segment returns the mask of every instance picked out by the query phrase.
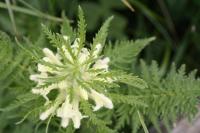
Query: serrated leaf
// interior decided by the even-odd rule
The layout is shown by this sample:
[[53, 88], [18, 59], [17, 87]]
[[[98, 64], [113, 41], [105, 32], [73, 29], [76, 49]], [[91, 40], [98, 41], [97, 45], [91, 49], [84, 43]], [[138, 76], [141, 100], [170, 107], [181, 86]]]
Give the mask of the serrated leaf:
[[17, 97], [16, 100], [17, 101], [15, 101], [6, 107], [5, 108], [1, 108], [0, 111], [5, 111], [3, 112], [7, 111], [5, 112], [10, 111], [16, 109], [24, 104], [29, 102], [38, 98], [40, 96], [35, 95], [31, 93], [25, 93], [27, 94], [23, 94]]
[[114, 48], [110, 43], [105, 49], [104, 54], [110, 58], [111, 60], [110, 65], [116, 68], [123, 69], [130, 69], [131, 65], [135, 58], [141, 51], [144, 47], [148, 45], [151, 41], [155, 40], [155, 37], [152, 37], [144, 39], [139, 39], [135, 41], [117, 41], [114, 46]]
[[62, 14], [63, 20], [63, 22], [61, 26], [61, 31], [62, 35], [65, 35], [71, 38], [71, 40], [73, 40], [75, 36], [75, 34], [72, 27], [71, 28], [70, 23], [69, 18], [68, 20], [64, 14]]
[[6, 33], [0, 31], [0, 68], [2, 68], [4, 64], [6, 64], [11, 60], [13, 53], [13, 45], [9, 37]]
[[112, 100], [113, 102], [118, 103], [128, 104], [131, 105], [147, 107], [147, 103], [146, 105], [141, 99], [141, 98], [138, 97], [133, 95], [128, 95], [114, 94], [110, 94], [109, 96]]
[[137, 76], [133, 76], [132, 74], [127, 74], [123, 72], [121, 72], [117, 78], [119, 82], [124, 83], [128, 85], [133, 86], [138, 88], [143, 89], [148, 87], [147, 83], [142, 79]]
[[79, 49], [78, 52], [79, 50], [78, 54], [82, 48], [83, 46], [84, 48], [84, 45], [86, 37], [86, 25], [83, 11], [81, 7], [79, 5], [78, 14], [78, 19], [79, 17], [78, 26], [78, 36], [80, 40], [79, 45]]
[[113, 18], [113, 16], [112, 16], [108, 18], [104, 23], [98, 32], [93, 40], [92, 48], [92, 52], [93, 52], [97, 44], [99, 44], [99, 43], [103, 46], [104, 46], [108, 32], [108, 28], [110, 23]]

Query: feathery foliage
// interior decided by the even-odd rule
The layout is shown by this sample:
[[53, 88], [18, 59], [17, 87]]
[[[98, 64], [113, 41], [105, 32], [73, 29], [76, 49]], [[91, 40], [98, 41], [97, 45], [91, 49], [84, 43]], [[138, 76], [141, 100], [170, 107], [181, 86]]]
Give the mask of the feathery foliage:
[[141, 51], [143, 48], [149, 44], [154, 40], [155, 40], [155, 37], [152, 37], [144, 39], [139, 39], [135, 41], [116, 41], [115, 45], [113, 46], [111, 43], [106, 47], [104, 52], [106, 56], [108, 56], [111, 60], [111, 61], [110, 65], [115, 68], [129, 70], [131, 69], [131, 65], [136, 57]]
[[139, 120], [136, 115], [138, 110], [145, 116], [145, 121], [149, 121], [156, 127], [159, 132], [161, 132], [159, 125], [160, 125], [159, 121], [163, 121], [166, 124], [175, 121], [178, 117], [183, 116], [188, 117], [189, 119], [193, 118], [197, 111], [198, 97], [200, 92], [199, 87], [199, 79], [196, 79], [195, 75], [196, 71], [193, 71], [188, 74], [186, 74], [184, 65], [177, 70], [174, 64], [171, 67], [169, 71], [165, 72], [161, 69], [160, 69], [154, 60], [151, 65], [146, 65], [145, 61], [141, 61], [141, 67], [140, 65], [141, 77], [148, 83], [148, 88], [144, 89], [136, 89], [130, 86], [128, 89], [128, 94], [132, 94], [136, 98], [142, 100], [146, 106], [136, 107], [131, 107], [127, 105], [122, 106], [117, 109], [117, 115], [120, 117], [115, 121], [119, 122], [116, 128], [121, 130], [126, 125], [130, 125], [130, 127], [133, 122], [132, 129], [133, 132], [137, 132], [139, 128], [140, 124]]

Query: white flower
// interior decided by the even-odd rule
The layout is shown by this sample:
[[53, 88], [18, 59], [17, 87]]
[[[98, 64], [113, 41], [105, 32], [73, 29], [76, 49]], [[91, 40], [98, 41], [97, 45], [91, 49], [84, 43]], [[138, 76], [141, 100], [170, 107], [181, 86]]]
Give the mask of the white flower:
[[48, 102], [49, 100], [47, 96], [47, 93], [48, 95], [50, 91], [57, 88], [57, 84], [53, 84], [47, 87], [41, 88], [37, 89], [39, 88], [34, 88], [32, 89], [32, 93], [37, 94], [39, 94], [42, 95]]
[[84, 89], [80, 87], [81, 88], [77, 88], [76, 92], [78, 96], [80, 96], [82, 99], [87, 100], [88, 100], [88, 92]]
[[[103, 94], [95, 91], [95, 87], [89, 84], [96, 80], [103, 81], [109, 83], [109, 84], [113, 82], [113, 79], [106, 77], [104, 78], [99, 75], [109, 73], [109, 64], [110, 59], [107, 57], [101, 59], [97, 59], [102, 49], [102, 45], [100, 43], [96, 45], [95, 49], [91, 52], [86, 48], [79, 49], [79, 45], [80, 39], [76, 38], [70, 49], [64, 43], [61, 47], [62, 49], [58, 48], [56, 54], [47, 48], [42, 49], [45, 56], [43, 59], [44, 63], [38, 64], [38, 74], [34, 74], [30, 75], [30, 79], [36, 82], [38, 84], [32, 89], [32, 93], [37, 94], [43, 96], [46, 100], [45, 107], [47, 107], [46, 111], [42, 112], [40, 115], [40, 120], [46, 120], [50, 116], [56, 116], [61, 118], [61, 126], [65, 128], [69, 125], [69, 121], [73, 121], [74, 128], [80, 128], [81, 119], [85, 118], [79, 110], [79, 102], [82, 100], [86, 100], [90, 99], [94, 100], [96, 105], [92, 110], [96, 111], [103, 107], [110, 109], [114, 108], [111, 100]], [[48, 96], [53, 90], [57, 90], [58, 94], [54, 99], [50, 101]], [[64, 40], [67, 42], [70, 38], [67, 36], [63, 36]], [[66, 59], [71, 62], [66, 64], [65, 60]], [[90, 63], [91, 57], [93, 62]], [[73, 54], [73, 57], [70, 52], [70, 50]], [[63, 54], [60, 53], [63, 52]]]
[[40, 79], [43, 78], [47, 78], [47, 74], [46, 73], [42, 73], [40, 74], [36, 74], [30, 75], [30, 80], [32, 80], [39, 83], [40, 84], [42, 84], [44, 82]]
[[99, 43], [98, 43], [95, 48], [94, 52], [93, 53], [94, 58], [97, 58], [99, 53], [100, 53], [101, 49], [102, 49], [102, 45]]
[[71, 47], [74, 53], [77, 54], [79, 46], [80, 39], [79, 38], [75, 39], [75, 40], [72, 46]]
[[51, 114], [55, 112], [56, 108], [53, 106], [52, 105], [49, 109], [42, 113], [41, 112], [40, 119], [42, 120], [46, 120]]
[[80, 112], [78, 107], [79, 101], [76, 99], [73, 100], [72, 105], [69, 101], [71, 100], [69, 100], [69, 96], [68, 95], [65, 101], [59, 109], [58, 107], [57, 114], [58, 117], [61, 117], [62, 121], [61, 119], [61, 126], [65, 128], [66, 127], [67, 127], [70, 120], [70, 119], [72, 120], [74, 124], [74, 128], [78, 128], [80, 127], [80, 123], [81, 119], [85, 117], [86, 116], [82, 116], [82, 114]]
[[82, 63], [86, 61], [89, 57], [90, 53], [89, 52], [86, 48], [82, 48], [81, 53], [80, 51], [79, 59], [78, 59], [80, 63]]
[[44, 59], [44, 60], [47, 59], [45, 60], [51, 63], [61, 65], [62, 64], [58, 58], [56, 58], [58, 57], [54, 55], [52, 51], [47, 48], [44, 48], [43, 51], [46, 56]]
[[68, 41], [69, 37], [65, 35], [63, 37], [65, 41]]
[[103, 69], [108, 70], [108, 66], [109, 68], [108, 64], [110, 60], [107, 56], [106, 58], [97, 60], [93, 67], [93, 68], [98, 69]]
[[113, 108], [113, 104], [111, 100], [109, 98], [102, 94], [95, 91], [96, 90], [91, 89], [90, 97], [95, 101], [96, 105], [93, 109], [95, 111], [99, 110], [100, 108], [104, 106], [105, 107], [109, 109], [112, 109]]
[[[65, 45], [63, 45], [62, 48], [66, 57], [69, 61], [73, 62], [72, 56], [70, 54]], [[58, 51], [60, 51], [59, 49]]]
[[67, 89], [70, 85], [71, 87], [71, 83], [67, 83], [67, 80], [64, 80], [58, 83], [58, 88], [63, 89]]

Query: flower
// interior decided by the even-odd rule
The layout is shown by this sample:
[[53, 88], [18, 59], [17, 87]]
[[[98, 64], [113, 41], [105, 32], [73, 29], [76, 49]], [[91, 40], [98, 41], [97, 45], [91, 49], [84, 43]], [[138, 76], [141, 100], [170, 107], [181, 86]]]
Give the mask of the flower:
[[[49, 116], [53, 116], [55, 115], [61, 119], [61, 126], [65, 128], [67, 127], [70, 121], [72, 121], [75, 129], [80, 127], [81, 120], [87, 116], [82, 115], [79, 109], [79, 105], [81, 100], [86, 100], [91, 99], [97, 104], [93, 107], [93, 111], [96, 111], [103, 107], [110, 109], [113, 109], [113, 104], [110, 98], [109, 98], [104, 94], [102, 92], [106, 92], [104, 88], [100, 93], [96, 89], [100, 88], [94, 88], [93, 82], [96, 81], [102, 82], [110, 84], [114, 81], [112, 78], [104, 76], [109, 72], [109, 63], [110, 59], [108, 57], [100, 58], [99, 55], [102, 49], [102, 45], [99, 43], [93, 48], [95, 49], [90, 51], [86, 48], [79, 48], [80, 39], [77, 37], [71, 46], [66, 45], [70, 42], [70, 37], [66, 36], [62, 36], [65, 42], [61, 47], [61, 49], [57, 48], [57, 52], [55, 55], [50, 49], [46, 48], [42, 49], [45, 56], [42, 60], [37, 66], [38, 73], [30, 75], [30, 79], [36, 82], [38, 84], [32, 89], [32, 93], [37, 94], [43, 96], [46, 100], [45, 106], [46, 110], [40, 114], [40, 120], [46, 120]], [[48, 96], [53, 90], [59, 91], [55, 99], [50, 101]]]
[[91, 98], [95, 101], [96, 105], [93, 109], [95, 111], [99, 110], [100, 108], [104, 106], [105, 107], [109, 109], [112, 109], [113, 108], [113, 104], [111, 100], [107, 97], [104, 95], [99, 93], [92, 89], [90, 95]]
[[62, 120], [61, 125], [63, 127], [67, 127], [70, 119], [72, 119], [72, 120], [74, 124], [74, 128], [79, 128], [80, 126], [80, 122], [82, 118], [86, 117], [88, 116], [82, 116], [81, 112], [80, 112], [78, 107], [79, 105], [79, 101], [77, 99], [73, 99], [72, 103], [70, 103], [69, 96], [67, 96], [65, 101], [60, 108], [57, 109], [57, 115], [59, 118], [60, 116]]

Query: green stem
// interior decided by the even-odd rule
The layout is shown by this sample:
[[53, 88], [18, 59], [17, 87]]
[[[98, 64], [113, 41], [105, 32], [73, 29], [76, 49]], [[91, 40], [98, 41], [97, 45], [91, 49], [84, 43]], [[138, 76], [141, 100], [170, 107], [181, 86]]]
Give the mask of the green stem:
[[164, 56], [162, 61], [161, 68], [162, 72], [165, 72], [167, 68], [169, 65], [171, 53], [171, 48], [169, 44], [167, 44], [165, 50]]
[[18, 34], [16, 26], [13, 12], [11, 8], [11, 5], [9, 0], [5, 0], [6, 2], [6, 4], [8, 11], [11, 21], [14, 33], [16, 34], [14, 35], [18, 35]]
[[[16, 6], [14, 5], [10, 5], [10, 9], [12, 9], [14, 11], [22, 13], [33, 16], [36, 16], [37, 17], [46, 19], [58, 22], [63, 22], [63, 19], [61, 18], [56, 17], [40, 12], [41, 13], [35, 12], [33, 11], [25, 8]], [[6, 4], [2, 2], [0, 2], [0, 8], [7, 9], [8, 8]]]
[[138, 115], [140, 121], [142, 126], [145, 133], [149, 133], [149, 132], [144, 122], [143, 116], [141, 115], [139, 111], [137, 111]]

